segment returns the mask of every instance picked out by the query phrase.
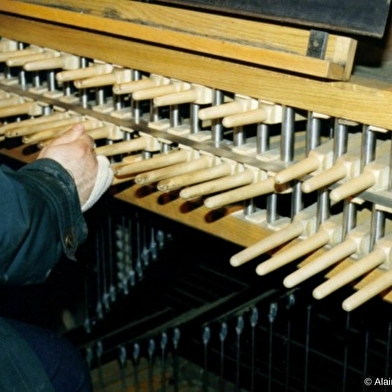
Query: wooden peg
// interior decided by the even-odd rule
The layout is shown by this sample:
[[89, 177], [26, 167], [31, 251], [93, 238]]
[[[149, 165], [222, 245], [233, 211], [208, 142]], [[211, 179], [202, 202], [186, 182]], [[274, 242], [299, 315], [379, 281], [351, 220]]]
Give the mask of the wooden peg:
[[259, 265], [257, 270], [258, 275], [265, 275], [284, 266], [293, 261], [322, 247], [327, 244], [331, 240], [327, 232], [323, 230], [321, 230], [309, 238], [305, 239], [283, 251], [277, 253], [273, 257]]
[[80, 60], [79, 57], [73, 55], [67, 54], [62, 54], [58, 56], [45, 59], [28, 62], [22, 67], [27, 71], [35, 71], [55, 69], [73, 70], [78, 68]]
[[376, 249], [360, 260], [353, 262], [353, 264], [341, 271], [336, 275], [329, 279], [325, 282], [317, 287], [313, 291], [313, 298], [320, 299], [324, 298], [335, 291], [354, 280], [368, 272], [376, 268], [383, 263], [386, 259], [386, 255], [384, 251], [380, 249]]
[[319, 174], [307, 180], [302, 183], [301, 188], [304, 193], [309, 193], [327, 186], [336, 182], [342, 179], [347, 175], [347, 171], [346, 164], [341, 160], [337, 161], [335, 165]]
[[126, 82], [131, 80], [131, 69], [115, 69], [110, 73], [104, 74], [82, 79], [76, 80], [74, 82], [75, 87], [79, 89], [86, 88], [107, 86], [112, 84]]
[[15, 137], [19, 136], [17, 133], [17, 129], [20, 128], [32, 126], [36, 124], [58, 120], [62, 119], [69, 116], [66, 112], [56, 112], [46, 116], [41, 116], [36, 118], [24, 120], [17, 122], [15, 122], [1, 126], [0, 127], [0, 135], [4, 134], [7, 138], [11, 137]]
[[218, 195], [209, 197], [204, 201], [204, 205], [209, 208], [214, 209], [218, 208], [237, 202], [242, 201], [266, 194], [271, 193], [275, 191], [275, 182], [273, 178], [268, 178], [268, 179], [261, 181], [232, 190]]
[[111, 156], [121, 154], [138, 151], [146, 149], [147, 143], [147, 139], [143, 137], [139, 137], [134, 139], [122, 141], [120, 142], [102, 146], [96, 148], [94, 152], [98, 155]]
[[83, 117], [79, 115], [71, 116], [67, 113], [62, 113], [62, 116], [50, 117], [50, 121], [41, 121], [28, 124], [20, 124], [24, 125], [11, 130], [7, 132], [7, 137], [18, 137], [30, 135], [39, 132], [59, 127], [66, 126], [70, 126], [78, 123], [82, 121]]
[[211, 157], [203, 156], [202, 157], [190, 160], [190, 161], [178, 163], [169, 167], [162, 168], [151, 171], [138, 174], [135, 178], [135, 183], [142, 185], [147, 185], [164, 179], [173, 177], [181, 175], [185, 173], [190, 173], [197, 170], [204, 169], [211, 165]]
[[[34, 133], [30, 135], [23, 136], [22, 141], [25, 144], [36, 144], [46, 140], [55, 138], [59, 136], [72, 128], [68, 123], [67, 125], [60, 126], [53, 128]], [[93, 119], [89, 120], [78, 122], [83, 125], [85, 131], [96, 128], [100, 126], [100, 121]]]
[[[303, 231], [303, 225], [299, 222], [293, 222], [282, 229], [277, 231], [260, 241], [250, 246], [238, 253], [232, 256], [230, 260], [230, 264], [235, 267], [239, 266], [285, 243], [301, 235]], [[258, 273], [257, 269], [255, 273]]]
[[0, 118], [2, 118], [20, 115], [25, 114], [27, 114], [31, 116], [37, 116], [42, 114], [42, 106], [40, 105], [36, 102], [30, 101], [29, 101], [15, 105], [0, 108]]
[[166, 85], [170, 83], [170, 79], [159, 75], [152, 74], [149, 78], [139, 79], [141, 80], [132, 81], [124, 83], [116, 84], [113, 87], [113, 93], [118, 95], [123, 94], [131, 94], [136, 91], [150, 88], [163, 85]]
[[335, 202], [338, 202], [346, 198], [360, 193], [375, 185], [376, 179], [373, 173], [369, 172], [365, 172], [355, 178], [350, 180], [338, 187], [332, 190], [330, 194], [330, 199]]
[[137, 101], [142, 100], [153, 99], [157, 97], [181, 91], [188, 90], [192, 87], [189, 83], [174, 80], [170, 84], [153, 87], [140, 90], [133, 92], [132, 98]]
[[186, 150], [181, 149], [166, 154], [162, 154], [158, 156], [129, 164], [125, 164], [120, 166], [116, 168], [114, 173], [118, 177], [133, 175], [139, 173], [164, 167], [176, 164], [182, 162], [184, 162], [188, 159], [190, 152]]
[[9, 107], [15, 105], [17, 105], [25, 102], [25, 100], [19, 96], [14, 95], [0, 101], [0, 108], [5, 107]]
[[336, 263], [353, 254], [357, 250], [357, 246], [355, 242], [351, 240], [347, 240], [337, 245], [333, 248], [321, 256], [314, 260], [313, 260], [293, 273], [289, 275], [284, 279], [284, 283], [285, 287], [290, 288], [300, 283], [322, 271]]
[[212, 103], [213, 95], [212, 89], [202, 86], [196, 85], [192, 85], [191, 89], [188, 89], [174, 93], [155, 97], [153, 101], [154, 105], [158, 107], [174, 105], [182, 104], [187, 103], [194, 103], [202, 105], [208, 104]]
[[41, 53], [37, 53], [23, 56], [12, 58], [7, 59], [6, 64], [10, 67], [21, 67], [25, 65], [27, 63], [31, 61], [36, 61], [51, 58], [59, 55], [59, 53], [54, 51], [49, 51], [47, 50]]
[[260, 123], [264, 123], [268, 118], [268, 114], [267, 109], [262, 108], [252, 110], [224, 117], [222, 121], [223, 126], [227, 128], [232, 128], [246, 125], [251, 124]]
[[242, 96], [237, 94], [234, 101], [215, 106], [210, 107], [199, 110], [199, 120], [209, 120], [221, 118], [248, 111], [253, 110], [258, 108], [258, 101], [248, 97]]
[[229, 175], [223, 178], [203, 183], [185, 188], [180, 192], [180, 197], [184, 199], [190, 199], [204, 196], [210, 194], [216, 193], [250, 184], [254, 181], [254, 171], [249, 169], [248, 169], [240, 173]]
[[355, 293], [342, 302], [342, 307], [345, 311], [349, 312], [355, 309], [369, 300], [382, 292], [392, 286], [392, 268], [360, 289]]
[[194, 171], [191, 171], [181, 175], [173, 176], [165, 180], [160, 181], [157, 186], [158, 190], [166, 192], [182, 188], [186, 186], [203, 182], [229, 175], [232, 169], [230, 163], [224, 163]]
[[88, 78], [100, 75], [108, 74], [112, 72], [114, 67], [108, 64], [95, 64], [88, 67], [63, 71], [56, 74], [56, 78], [58, 82], [74, 81], [79, 79]]
[[0, 62], [5, 62], [9, 59], [13, 58], [20, 57], [32, 54], [42, 53], [44, 49], [36, 46], [29, 46], [28, 48], [21, 50], [12, 51], [6, 52], [1, 52], [0, 55]]
[[1, 38], [0, 41], [0, 52], [5, 52], [16, 51], [18, 48], [18, 44], [16, 41], [4, 38]]

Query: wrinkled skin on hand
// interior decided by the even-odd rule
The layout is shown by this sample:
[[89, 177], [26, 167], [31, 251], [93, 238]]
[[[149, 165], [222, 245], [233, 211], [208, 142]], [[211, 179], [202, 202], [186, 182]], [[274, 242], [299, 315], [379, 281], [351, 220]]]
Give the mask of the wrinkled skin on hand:
[[77, 124], [57, 138], [47, 146], [43, 148], [39, 154], [37, 159], [47, 158], [55, 160], [60, 164], [70, 173], [74, 180], [76, 185], [81, 206], [87, 201], [95, 184], [98, 168], [97, 158], [94, 152], [94, 141], [91, 137], [84, 133], [84, 129], [81, 124]]

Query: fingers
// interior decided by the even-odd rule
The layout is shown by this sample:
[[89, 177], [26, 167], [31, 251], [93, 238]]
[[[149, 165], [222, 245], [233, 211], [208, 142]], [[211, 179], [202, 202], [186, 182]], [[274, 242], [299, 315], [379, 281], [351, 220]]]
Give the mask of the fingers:
[[74, 141], [81, 137], [84, 133], [84, 128], [82, 124], [77, 124], [72, 127], [72, 128], [61, 135], [54, 140], [51, 144], [51, 146], [55, 146], [63, 144], [66, 144]]

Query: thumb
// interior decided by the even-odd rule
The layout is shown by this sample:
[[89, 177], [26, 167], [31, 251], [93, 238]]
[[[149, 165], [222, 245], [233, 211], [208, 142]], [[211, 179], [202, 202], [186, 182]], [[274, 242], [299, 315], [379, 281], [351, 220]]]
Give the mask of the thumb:
[[51, 146], [55, 146], [72, 142], [78, 139], [84, 132], [84, 128], [82, 124], [77, 124], [62, 134], [54, 140], [51, 142]]

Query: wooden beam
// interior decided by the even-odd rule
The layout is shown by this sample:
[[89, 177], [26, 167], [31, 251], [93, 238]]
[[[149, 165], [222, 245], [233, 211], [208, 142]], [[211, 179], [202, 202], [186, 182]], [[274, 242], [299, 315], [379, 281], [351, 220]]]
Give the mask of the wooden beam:
[[38, 5], [31, 2], [2, 0], [2, 11], [20, 15], [28, 15], [33, 18], [117, 35], [190, 51], [283, 70], [307, 75], [336, 80], [348, 80], [351, 74], [357, 43], [354, 39], [328, 34], [326, 42], [325, 55], [315, 58], [307, 55], [308, 46], [312, 44], [311, 31], [257, 22], [160, 6], [138, 2], [121, 0], [114, 3], [110, 1], [102, 1], [89, 2], [88, 7], [82, 8], [81, 3], [73, 0], [64, 1], [59, 5], [54, 5], [52, 1], [35, 1]]

